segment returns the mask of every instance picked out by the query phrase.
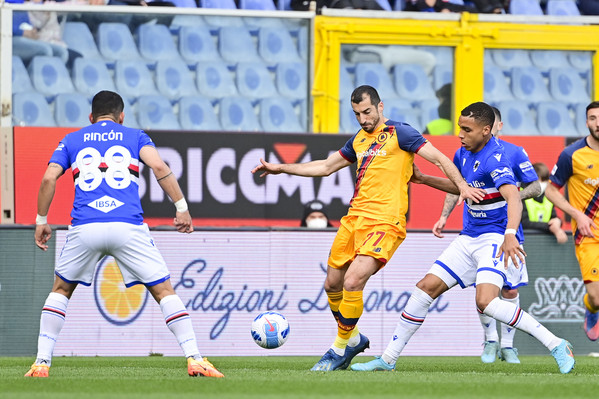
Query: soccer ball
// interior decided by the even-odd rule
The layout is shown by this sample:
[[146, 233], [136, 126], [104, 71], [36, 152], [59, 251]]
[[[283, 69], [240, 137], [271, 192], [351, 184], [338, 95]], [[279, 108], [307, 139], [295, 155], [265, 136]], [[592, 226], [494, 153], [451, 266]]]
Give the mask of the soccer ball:
[[270, 349], [278, 348], [284, 344], [288, 338], [290, 329], [287, 319], [282, 314], [275, 312], [264, 312], [260, 314], [253, 320], [251, 328], [251, 334], [256, 344], [263, 348]]

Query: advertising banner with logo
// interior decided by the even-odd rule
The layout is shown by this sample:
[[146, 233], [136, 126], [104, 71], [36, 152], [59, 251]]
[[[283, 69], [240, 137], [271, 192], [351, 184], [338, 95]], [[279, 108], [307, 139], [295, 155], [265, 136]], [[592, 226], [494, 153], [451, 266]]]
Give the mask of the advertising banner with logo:
[[[239, 355], [321, 355], [332, 342], [336, 334], [336, 324], [330, 312], [323, 288], [326, 261], [335, 231], [199, 231], [189, 235], [155, 231], [153, 236], [169, 267], [172, 283], [191, 315], [202, 354], [210, 356]], [[126, 290], [113, 258], [105, 258], [99, 264], [92, 287], [79, 287], [70, 301], [65, 325], [56, 347], [56, 355], [130, 355], [142, 356], [154, 353], [181, 355], [181, 351], [165, 323], [159, 307], [141, 285]], [[364, 293], [365, 309], [358, 327], [371, 341], [370, 355], [380, 354], [390, 339], [400, 315], [416, 282], [425, 275], [435, 259], [456, 235], [449, 233], [445, 239], [435, 239], [432, 234], [410, 233], [389, 264], [370, 280]], [[433, 305], [425, 323], [406, 348], [404, 355], [479, 355], [481, 347], [482, 331], [474, 301], [474, 288], [457, 288], [441, 296]], [[262, 349], [253, 342], [250, 332], [251, 321], [263, 311], [276, 311], [286, 315], [291, 329], [288, 341], [281, 348], [273, 350]], [[57, 259], [65, 239], [65, 231], [57, 231]]]
[[[345, 168], [328, 177], [314, 179], [296, 176], [280, 175], [261, 178], [250, 173], [262, 157], [269, 162], [306, 162], [324, 158], [341, 148], [350, 137], [346, 135], [197, 132], [150, 132], [151, 136], [164, 160], [168, 163], [183, 189], [196, 225], [203, 226], [299, 226], [304, 203], [317, 198], [327, 204], [329, 216], [332, 220], [339, 220], [346, 212], [354, 190], [355, 168]], [[14, 128], [15, 161], [15, 222], [23, 224], [32, 224], [35, 218], [37, 191], [48, 161], [59, 140], [70, 130], [62, 128]], [[407, 227], [411, 229], [430, 229], [437, 220], [442, 208], [444, 193], [422, 185], [411, 185]], [[172, 223], [174, 208], [148, 169], [140, 165], [139, 189], [147, 223], [151, 226]], [[551, 168], [564, 146], [564, 137], [505, 137], [506, 140], [523, 146], [528, 152], [532, 162], [543, 161]], [[60, 179], [48, 220], [53, 224], [69, 224], [74, 189], [71, 170]], [[428, 139], [451, 159], [460, 144], [458, 137], [433, 137]], [[426, 174], [442, 175], [436, 167], [416, 155], [416, 163]], [[447, 229], [461, 229], [461, 209], [456, 209], [448, 221]]]

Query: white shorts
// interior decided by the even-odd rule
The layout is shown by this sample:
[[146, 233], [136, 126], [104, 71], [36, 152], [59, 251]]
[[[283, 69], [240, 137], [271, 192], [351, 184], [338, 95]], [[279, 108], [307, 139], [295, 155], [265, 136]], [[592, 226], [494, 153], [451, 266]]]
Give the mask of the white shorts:
[[120, 222], [110, 222], [108, 223], [92, 223], [75, 226], [69, 226], [65, 243], [55, 267], [55, 274], [63, 280], [69, 283], [79, 283], [87, 286], [91, 285], [95, 268], [99, 260], [106, 255], [112, 255], [120, 269], [126, 287], [141, 284], [152, 286], [168, 280], [170, 276], [165, 263], [151, 236], [147, 224], [137, 225]]
[[460, 234], [445, 250], [434, 263], [429, 272], [441, 278], [450, 288], [457, 284], [464, 288], [475, 284], [490, 283], [502, 288], [514, 289], [528, 284], [528, 277], [526, 264], [521, 264], [516, 268], [510, 258], [506, 271], [503, 259], [495, 258], [503, 242], [505, 236], [495, 233], [486, 233], [475, 238]]

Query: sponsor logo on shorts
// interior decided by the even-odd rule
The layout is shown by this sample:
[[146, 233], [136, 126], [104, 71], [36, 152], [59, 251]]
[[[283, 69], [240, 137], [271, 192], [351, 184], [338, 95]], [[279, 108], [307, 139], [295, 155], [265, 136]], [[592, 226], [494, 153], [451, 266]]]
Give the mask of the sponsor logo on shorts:
[[470, 209], [469, 208], [468, 212], [472, 217], [479, 218], [483, 218], [487, 217], [487, 215], [484, 211], [480, 211], [476, 212]]
[[107, 213], [125, 204], [124, 203], [114, 198], [105, 195], [104, 196], [89, 203], [88, 206], [105, 213]]
[[584, 180], [584, 182], [585, 184], [590, 185], [594, 187], [598, 185], [599, 185], [599, 178], [588, 178]]

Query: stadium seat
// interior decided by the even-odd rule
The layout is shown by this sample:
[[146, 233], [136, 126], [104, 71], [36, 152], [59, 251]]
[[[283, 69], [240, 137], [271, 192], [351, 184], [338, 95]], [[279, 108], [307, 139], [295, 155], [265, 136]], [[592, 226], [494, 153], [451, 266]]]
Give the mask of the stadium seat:
[[12, 115], [13, 125], [16, 126], [31, 126], [54, 127], [56, 124], [51, 112], [50, 108], [44, 96], [37, 92], [20, 92], [13, 95]]
[[416, 48], [419, 50], [423, 50], [429, 53], [434, 55], [436, 62], [436, 66], [446, 65], [447, 66], [453, 66], [454, 62], [454, 47], [438, 46], [420, 46]]
[[160, 60], [175, 60], [181, 58], [169, 30], [165, 25], [159, 24], [152, 24], [148, 23], [146, 24], [140, 25], [137, 31], [138, 45], [140, 53], [146, 60], [150, 60], [154, 63]]
[[528, 50], [512, 49], [494, 49], [485, 51], [491, 53], [494, 63], [504, 71], [509, 72], [511, 71], [511, 68], [518, 66], [530, 66], [532, 65]]
[[340, 127], [340, 133], [344, 133], [353, 134], [357, 133], [361, 128], [361, 127], [356, 118], [351, 105], [351, 101], [348, 97], [347, 99], [342, 99], [340, 105]]
[[590, 94], [585, 88], [585, 84], [578, 72], [569, 67], [567, 68], [552, 68], [549, 72], [549, 86], [551, 94], [555, 100], [567, 103], [585, 102], [591, 102]]
[[115, 68], [115, 84], [118, 91], [121, 95], [126, 96], [132, 100], [142, 95], [151, 95], [158, 94], [152, 76], [144, 63], [137, 60], [132, 61], [124, 59], [125, 60], [117, 60]]
[[512, 70], [512, 75], [511, 86], [513, 95], [517, 98], [529, 102], [536, 103], [544, 101], [551, 100], [550, 96], [540, 71], [534, 67], [514, 67]]
[[137, 120], [137, 117], [135, 113], [133, 108], [129, 102], [126, 97], [123, 97], [125, 118], [123, 124], [128, 127], [133, 128], [139, 129], [141, 128]]
[[540, 5], [539, 0], [511, 0], [509, 6], [509, 13], [515, 15], [544, 15], [543, 11]]
[[198, 94], [194, 81], [192, 73], [181, 59], [174, 59], [170, 60], [159, 60], [156, 67], [156, 85], [160, 93], [173, 101], [179, 100], [182, 96], [190, 96]]
[[419, 65], [415, 64], [400, 64], [393, 67], [393, 72], [395, 87], [400, 98], [408, 99], [412, 101], [418, 101], [437, 98], [432, 88], [431, 83], [423, 68]]
[[294, 133], [300, 133], [304, 131], [299, 121], [292, 104], [289, 100], [278, 97], [272, 97], [260, 100], [260, 112], [259, 110], [260, 123], [264, 131], [269, 132]]
[[110, 23], [107, 22], [99, 24], [97, 34], [98, 45], [100, 52], [105, 59], [113, 62], [117, 60], [137, 60], [141, 58], [129, 27], [123, 23]]
[[527, 103], [523, 101], [515, 100], [511, 101], [498, 102], [497, 107], [502, 114], [502, 120], [504, 124], [502, 132], [507, 135], [538, 135], [539, 133], [533, 117]]
[[574, 126], [573, 121], [565, 104], [555, 101], [553, 102], [542, 102], [538, 104], [537, 111], [537, 125], [541, 135], [562, 136], [576, 136], [579, 134]]
[[308, 97], [307, 69], [306, 64], [301, 62], [282, 62], [277, 65], [275, 77], [276, 84], [278, 91], [282, 96], [294, 99], [304, 99]]
[[62, 127], [71, 127], [80, 128], [90, 124], [89, 117], [91, 110], [90, 103], [86, 95], [79, 93], [62, 93], [57, 96], [54, 102], [54, 113], [57, 126]]
[[185, 14], [183, 15], [179, 14], [174, 16], [169, 25], [169, 30], [175, 34], [179, 32], [182, 27], [199, 27], [206, 26], [206, 23], [202, 15], [191, 15]]
[[252, 35], [257, 35], [261, 28], [286, 29], [293, 31], [294, 26], [291, 20], [286, 20], [284, 23], [283, 20], [279, 18], [265, 17], [243, 17], [243, 20], [247, 28]]
[[21, 58], [17, 56], [12, 56], [12, 92], [13, 94], [21, 92], [29, 92], [33, 91], [33, 87], [29, 76], [26, 68]]
[[178, 41], [179, 51], [184, 60], [190, 65], [194, 65], [200, 62], [220, 60], [220, 55], [217, 50], [216, 45], [207, 27], [201, 26], [182, 26], [179, 31], [178, 36], [179, 40]]
[[398, 96], [393, 88], [393, 84], [390, 75], [382, 64], [378, 63], [371, 63], [357, 63], [355, 73], [355, 82], [356, 86], [369, 85], [376, 89], [383, 100], [397, 98]]
[[536, 50], [530, 52], [530, 55], [533, 65], [538, 69], [545, 75], [551, 68], [565, 68], [569, 67], [569, 64], [566, 53], [565, 51], [557, 50]]
[[287, 10], [292, 10], [291, 5], [291, 0], [278, 0], [277, 3], [277, 8], [282, 11]]
[[138, 98], [137, 108], [138, 120], [140, 126], [145, 130], [180, 130], [181, 128], [172, 108], [170, 101], [166, 97], [159, 95], [143, 95]]
[[74, 60], [72, 71], [72, 77], [76, 90], [85, 94], [89, 97], [91, 97], [101, 90], [105, 90], [116, 91], [113, 80], [105, 64], [96, 61], [98, 60], [79, 57]]
[[234, 0], [199, 0], [199, 6], [202, 8], [207, 8], [228, 9], [237, 9], [236, 5]]
[[415, 129], [421, 132], [422, 131], [422, 127], [418, 111], [412, 108], [410, 101], [405, 99], [393, 99], [384, 101], [383, 99], [384, 109], [384, 115], [392, 121], [407, 123]]
[[586, 125], [587, 113], [586, 108], [589, 103], [579, 103], [574, 106], [575, 116], [575, 126], [577, 131], [581, 134], [585, 133], [589, 130]]
[[226, 131], [241, 131], [254, 132], [262, 130], [253, 107], [249, 99], [242, 97], [225, 97], [220, 102], [220, 108], [219, 115], [222, 128]]
[[485, 65], [484, 74], [484, 100], [489, 103], [494, 103], [513, 99], [512, 93], [508, 85], [508, 81], [500, 68], [494, 65]]
[[33, 86], [35, 90], [46, 96], [49, 100], [54, 98], [57, 94], [75, 92], [71, 79], [64, 63], [60, 58], [56, 57], [40, 56], [36, 56], [30, 62], [28, 70]]
[[289, 32], [286, 28], [271, 28], [265, 27], [260, 29], [258, 35], [258, 54], [270, 65], [282, 62], [299, 62], [300, 58], [297, 49]]
[[245, 27], [231, 27], [227, 26], [221, 28], [219, 32], [219, 51], [222, 57], [226, 62], [235, 64], [239, 62], [252, 62], [261, 61], [261, 59], [258, 55], [256, 48], [249, 32]]
[[570, 51], [567, 56], [571, 67], [575, 68], [578, 72], [587, 77], [590, 70], [591, 72], [592, 64], [592, 59], [593, 53], [588, 51]]
[[580, 12], [577, 5], [575, 0], [548, 0], [546, 7], [547, 15], [560, 16], [579, 16]]
[[218, 61], [214, 62], [201, 62], [197, 64], [196, 71], [196, 83], [200, 95], [212, 98], [221, 97], [236, 96], [238, 92], [231, 73], [223, 61]]
[[453, 82], [453, 64], [438, 64], [433, 71], [433, 87], [435, 91], [439, 89], [446, 84]]
[[212, 35], [218, 35], [219, 31], [224, 27], [228, 27], [243, 28], [247, 29], [243, 18], [235, 16], [221, 15], [207, 15], [203, 17], [206, 24], [210, 29]]
[[198, 96], [184, 96], [179, 102], [179, 121], [183, 130], [188, 130], [195, 131], [199, 130], [208, 131], [218, 131], [222, 130], [221, 126], [214, 110], [212, 103], [206, 98]]
[[265, 10], [270, 11], [275, 11], [276, 9], [275, 5], [272, 0], [239, 0], [239, 9]]
[[93, 36], [87, 24], [82, 22], [67, 22], [64, 24], [63, 37], [63, 41], [67, 44], [68, 48], [81, 54], [84, 58], [93, 59], [103, 59], [94, 40]]
[[381, 7], [384, 11], [392, 11], [391, 5], [390, 4], [388, 0], [376, 0], [376, 1]]
[[339, 87], [339, 97], [341, 100], [350, 99], [351, 94], [356, 86], [354, 84], [353, 79], [347, 69], [345, 64], [340, 64]]
[[253, 99], [270, 97], [278, 95], [272, 78], [265, 64], [258, 62], [240, 62], [237, 67], [236, 76], [236, 84], [240, 95]]

